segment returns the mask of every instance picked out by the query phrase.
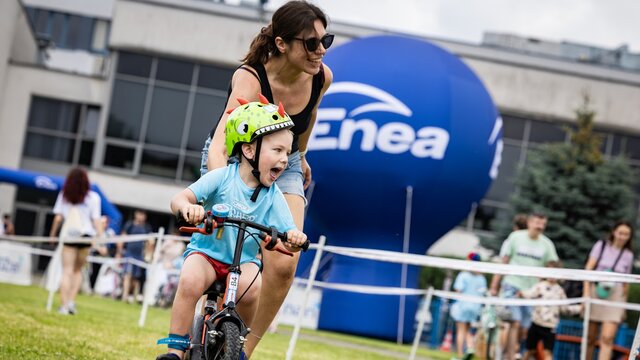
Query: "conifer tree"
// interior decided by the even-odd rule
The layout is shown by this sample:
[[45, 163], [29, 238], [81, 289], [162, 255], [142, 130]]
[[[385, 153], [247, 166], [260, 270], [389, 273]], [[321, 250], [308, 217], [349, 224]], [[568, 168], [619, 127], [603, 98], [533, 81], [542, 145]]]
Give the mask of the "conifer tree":
[[[601, 149], [602, 138], [593, 132], [593, 121], [595, 114], [589, 107], [589, 99], [585, 95], [583, 105], [576, 111], [577, 121], [577, 130], [566, 129], [571, 139], [568, 143], [548, 143], [530, 153], [527, 164], [519, 170], [516, 176], [516, 192], [510, 199], [511, 214], [520, 213], [541, 212], [547, 214], [549, 218], [545, 234], [554, 242], [560, 258], [566, 266], [582, 267], [593, 244], [599, 239], [604, 237], [615, 222], [622, 219], [631, 220], [634, 214], [633, 171], [624, 157], [604, 159]], [[498, 236], [493, 242], [485, 242], [486, 246], [495, 248], [511, 232], [511, 224], [504, 223], [497, 232]]]

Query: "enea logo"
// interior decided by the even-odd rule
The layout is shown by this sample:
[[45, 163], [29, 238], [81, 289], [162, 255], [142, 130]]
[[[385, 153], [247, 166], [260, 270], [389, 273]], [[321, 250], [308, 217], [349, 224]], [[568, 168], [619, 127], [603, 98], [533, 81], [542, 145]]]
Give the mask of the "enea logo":
[[[387, 154], [400, 154], [408, 152], [418, 158], [442, 159], [445, 155], [450, 137], [446, 130], [435, 126], [426, 126], [415, 129], [407, 123], [413, 112], [408, 106], [388, 92], [370, 85], [362, 83], [345, 81], [332, 84], [324, 96], [335, 94], [357, 94], [372, 100], [353, 109], [337, 108], [322, 108], [318, 110], [317, 123], [309, 141], [309, 150], [349, 150], [354, 146], [365, 152], [370, 152], [376, 149]], [[367, 115], [376, 112], [387, 112], [395, 115], [397, 121], [386, 122], [380, 126]], [[356, 137], [360, 142], [354, 144]], [[339, 128], [336, 132], [335, 127]]]
[[44, 189], [49, 190], [54, 190], [52, 191], [58, 190], [58, 186], [51, 178], [44, 176], [36, 176], [34, 180], [36, 188]]

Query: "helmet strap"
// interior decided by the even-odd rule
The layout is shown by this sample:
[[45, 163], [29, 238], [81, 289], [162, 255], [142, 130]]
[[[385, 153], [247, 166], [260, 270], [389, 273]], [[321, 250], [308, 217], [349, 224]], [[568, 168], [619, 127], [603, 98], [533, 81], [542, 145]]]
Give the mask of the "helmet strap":
[[259, 184], [255, 189], [251, 197], [251, 201], [255, 202], [256, 201], [260, 191], [264, 186], [261, 182], [260, 177], [260, 172], [258, 167], [259, 165], [259, 158], [261, 150], [262, 141], [262, 137], [259, 137], [256, 143], [256, 149], [254, 159], [249, 159], [245, 157], [245, 158], [253, 168], [252, 173], [257, 180]]

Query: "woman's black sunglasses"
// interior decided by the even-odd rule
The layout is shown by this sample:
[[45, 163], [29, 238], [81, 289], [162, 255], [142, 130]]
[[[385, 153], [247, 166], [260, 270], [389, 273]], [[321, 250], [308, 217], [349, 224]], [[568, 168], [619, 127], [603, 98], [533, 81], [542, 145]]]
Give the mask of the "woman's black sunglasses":
[[313, 52], [317, 50], [321, 43], [326, 51], [332, 44], [335, 36], [336, 35], [327, 33], [321, 38], [314, 37], [306, 39], [300, 38], [294, 38], [294, 40], [299, 40], [303, 42], [305, 49], [309, 52]]

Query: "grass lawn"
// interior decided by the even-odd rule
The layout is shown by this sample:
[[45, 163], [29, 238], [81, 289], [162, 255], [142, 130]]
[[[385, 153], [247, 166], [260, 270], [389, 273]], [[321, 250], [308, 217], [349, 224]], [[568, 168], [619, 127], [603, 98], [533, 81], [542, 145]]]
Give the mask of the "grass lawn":
[[[153, 359], [166, 348], [154, 344], [156, 340], [167, 335], [170, 316], [170, 310], [149, 307], [145, 328], [137, 327], [141, 306], [125, 304], [108, 299], [80, 295], [77, 300], [78, 314], [74, 316], [59, 315], [54, 311], [48, 313], [45, 308], [47, 291], [38, 287], [24, 287], [0, 283], [0, 359], [14, 359], [18, 358], [37, 359]], [[394, 359], [403, 354], [408, 357], [410, 346], [377, 340], [320, 331], [303, 330], [296, 348], [295, 359]], [[281, 327], [278, 333], [266, 335], [251, 359], [284, 359], [289, 340], [290, 327]], [[423, 359], [448, 359], [452, 355], [420, 348], [418, 356]], [[59, 304], [57, 296], [54, 308]]]

